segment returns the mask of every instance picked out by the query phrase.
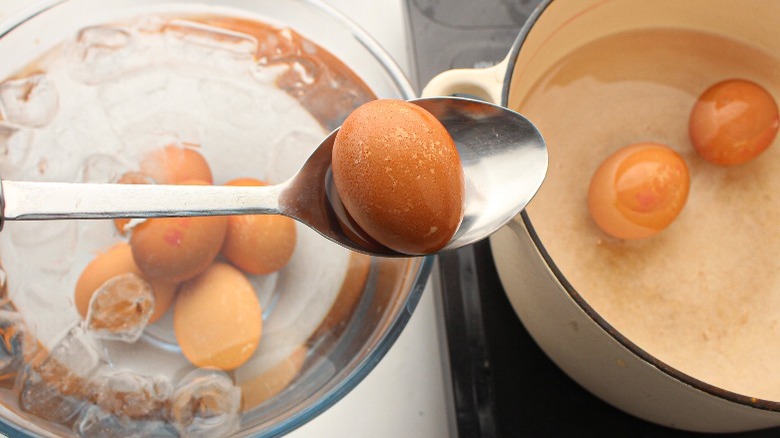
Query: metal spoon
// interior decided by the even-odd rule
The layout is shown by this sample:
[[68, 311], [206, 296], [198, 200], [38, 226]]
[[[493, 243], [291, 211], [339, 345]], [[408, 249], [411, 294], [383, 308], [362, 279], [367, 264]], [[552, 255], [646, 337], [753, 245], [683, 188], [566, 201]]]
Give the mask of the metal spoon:
[[[294, 177], [280, 184], [262, 187], [80, 183], [36, 182], [2, 180], [0, 188], [1, 228], [4, 221], [27, 220], [135, 218], [248, 214], [282, 214], [304, 223], [327, 238], [352, 250], [379, 256], [408, 257], [376, 243], [353, 224], [345, 213], [333, 185], [330, 171], [331, 153], [337, 129], [324, 140]], [[497, 230], [523, 209], [540, 187], [547, 170], [547, 152], [544, 140], [536, 128], [520, 114], [502, 107], [476, 100], [451, 97], [438, 97], [411, 100], [430, 112], [442, 122], [456, 143], [464, 169], [466, 189], [464, 218], [454, 237], [441, 251], [453, 250], [482, 240]]]

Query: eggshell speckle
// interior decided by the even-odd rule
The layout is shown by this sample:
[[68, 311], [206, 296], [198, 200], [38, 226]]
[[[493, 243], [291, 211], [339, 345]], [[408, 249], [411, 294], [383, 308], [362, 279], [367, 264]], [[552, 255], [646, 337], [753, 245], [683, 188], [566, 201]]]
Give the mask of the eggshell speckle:
[[249, 359], [257, 348], [262, 332], [262, 314], [260, 304], [251, 284], [241, 271], [226, 263], [216, 262], [200, 275], [183, 284], [174, 305], [174, 329], [176, 337], [184, 355], [193, 364], [200, 367], [214, 367], [224, 370], [231, 370], [237, 368]]
[[462, 220], [465, 188], [463, 170], [455, 144], [443, 125], [431, 114], [419, 106], [402, 100], [382, 99], [363, 104], [349, 115], [336, 136], [332, 154], [333, 179], [344, 206], [358, 225], [368, 234], [383, 245], [405, 254], [424, 254], [437, 251], [447, 244], [455, 233]]

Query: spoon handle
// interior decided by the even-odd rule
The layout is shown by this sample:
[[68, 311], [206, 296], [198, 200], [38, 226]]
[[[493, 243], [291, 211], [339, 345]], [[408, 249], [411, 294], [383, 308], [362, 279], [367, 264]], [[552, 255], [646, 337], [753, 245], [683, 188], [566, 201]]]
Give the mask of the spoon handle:
[[131, 184], [39, 182], [2, 180], [0, 188], [0, 206], [3, 220], [82, 219], [144, 218], [184, 216], [208, 216], [242, 214], [280, 214], [278, 199], [284, 185], [268, 186], [149, 185]]

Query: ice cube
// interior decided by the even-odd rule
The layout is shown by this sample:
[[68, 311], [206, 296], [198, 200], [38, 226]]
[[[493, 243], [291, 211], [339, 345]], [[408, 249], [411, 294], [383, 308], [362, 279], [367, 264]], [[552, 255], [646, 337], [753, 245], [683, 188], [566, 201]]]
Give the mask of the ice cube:
[[176, 431], [166, 421], [141, 419], [135, 420], [119, 417], [94, 405], [89, 405], [81, 414], [75, 423], [73, 430], [79, 437], [90, 438], [130, 438], [153, 437], [177, 437]]
[[5, 381], [12, 380], [23, 365], [25, 357], [30, 357], [36, 348], [36, 344], [28, 332], [27, 328], [20, 314], [16, 312], [5, 310], [0, 310], [0, 381]]
[[0, 108], [5, 119], [10, 122], [25, 126], [38, 127], [43, 127], [53, 120], [59, 108], [59, 94], [53, 81], [44, 73], [35, 73], [24, 77], [11, 79], [0, 83]]
[[162, 31], [166, 21], [163, 17], [156, 15], [145, 15], [138, 18], [131, 23], [131, 27], [138, 32], [144, 34], [158, 34]]
[[126, 370], [120, 371], [108, 370], [97, 375], [95, 379], [95, 386], [98, 391], [95, 400], [95, 405], [104, 411], [126, 420], [133, 419], [164, 420], [166, 416], [166, 405], [172, 394], [173, 390], [170, 382], [162, 378], [149, 376]]
[[[81, 177], [83, 159], [91, 154], [115, 155], [120, 149], [120, 143], [118, 138], [111, 128], [111, 123], [101, 108], [95, 103], [83, 104], [75, 116], [65, 113], [45, 129], [35, 132], [34, 143], [26, 166], [27, 172], [25, 179], [32, 177], [36, 179], [50, 181], [79, 181]], [[39, 165], [36, 170], [35, 164]]]
[[[71, 389], [81, 387], [82, 379], [69, 373], [66, 369], [60, 366], [55, 366], [55, 362], [50, 362], [44, 367], [38, 368], [28, 365], [24, 369], [19, 397], [19, 405], [21, 410], [46, 420], [62, 424], [69, 424], [75, 417], [86, 402], [85, 394]], [[63, 390], [60, 386], [67, 386], [71, 390]]]
[[87, 316], [85, 321], [87, 329], [91, 335], [101, 339], [124, 341], [130, 343], [137, 341], [147, 324], [154, 310], [154, 297], [151, 285], [137, 274], [127, 273], [109, 279], [94, 292], [90, 300]]
[[297, 37], [290, 28], [279, 29], [277, 34], [266, 39], [261, 45], [263, 55], [258, 58], [256, 65], [252, 72], [255, 77], [263, 82], [267, 82], [271, 75], [275, 77], [275, 82], [279, 88], [295, 96], [302, 96], [316, 82], [325, 77], [326, 70], [321, 62], [314, 54], [317, 50], [316, 46]]
[[248, 70], [253, 63], [254, 57], [257, 51], [258, 43], [254, 36], [217, 27], [184, 20], [173, 20], [163, 25], [163, 32], [166, 38], [169, 56], [175, 59], [203, 66], [209, 65], [227, 71], [237, 71]]
[[85, 329], [79, 326], [75, 326], [69, 330], [63, 338], [52, 348], [44, 362], [55, 361], [68, 369], [71, 374], [83, 377], [91, 377], [94, 371], [100, 367], [106, 364], [106, 360], [99, 345], [93, 340], [88, 335]]
[[13, 178], [21, 174], [25, 159], [29, 156], [32, 135], [29, 129], [3, 122], [0, 122], [0, 174], [5, 178]]
[[258, 62], [264, 65], [269, 65], [274, 63], [270, 60], [274, 59], [287, 57], [295, 55], [300, 52], [299, 42], [295, 38], [293, 29], [288, 28], [280, 28], [273, 32], [268, 32], [265, 38], [260, 41], [259, 45], [261, 54], [258, 58]]
[[35, 267], [47, 273], [62, 274], [68, 271], [74, 259], [78, 241], [78, 229], [76, 221], [21, 221], [6, 224], [8, 235], [17, 257], [24, 261], [28, 266]]
[[136, 43], [134, 36], [129, 29], [110, 26], [93, 26], [82, 29], [77, 36], [69, 51], [69, 63], [71, 77], [85, 84], [94, 85], [102, 82], [107, 79], [137, 66], [139, 62], [136, 51], [143, 51]]
[[24, 411], [47, 420], [63, 424], [70, 424], [91, 395], [96, 391], [90, 379], [93, 372], [107, 363], [97, 347], [81, 327], [77, 326], [68, 332], [62, 340], [42, 359], [34, 358], [24, 367], [24, 371], [20, 376], [19, 406]]
[[173, 422], [182, 436], [191, 437], [210, 437], [229, 434], [238, 428], [240, 416], [241, 390], [233, 384], [230, 377], [220, 370], [200, 368], [190, 372], [180, 381], [174, 393], [171, 404], [171, 414]]

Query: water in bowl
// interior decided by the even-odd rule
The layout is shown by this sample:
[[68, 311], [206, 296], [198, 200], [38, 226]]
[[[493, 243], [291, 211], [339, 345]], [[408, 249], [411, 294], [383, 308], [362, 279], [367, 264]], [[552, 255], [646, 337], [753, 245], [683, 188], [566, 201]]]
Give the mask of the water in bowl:
[[[0, 84], [0, 174], [6, 179], [76, 182], [116, 182], [124, 173], [137, 170], [139, 160], [148, 152], [167, 145], [194, 147], [207, 159], [217, 185], [238, 177], [252, 177], [276, 184], [293, 175], [319, 142], [353, 108], [374, 96], [363, 83], [333, 56], [287, 27], [222, 16], [175, 16], [156, 15], [81, 29], [77, 34]], [[60, 433], [68, 429], [82, 436], [108, 436], [120, 430], [145, 435], [217, 436], [237, 430], [242, 414], [256, 410], [290, 384], [312, 352], [349, 318], [360, 297], [371, 262], [321, 238], [306, 227], [297, 226], [297, 242], [292, 261], [273, 274], [248, 276], [263, 309], [263, 336], [256, 352], [245, 364], [231, 371], [197, 369], [185, 359], [177, 345], [170, 311], [154, 324], [128, 330], [144, 329], [138, 341], [107, 339], [86, 328], [73, 303], [74, 285], [84, 267], [98, 253], [125, 239], [110, 221], [10, 222], [0, 235], [0, 251], [5, 308], [0, 311], [0, 328], [4, 341], [0, 347], [0, 402], [48, 430]]]

